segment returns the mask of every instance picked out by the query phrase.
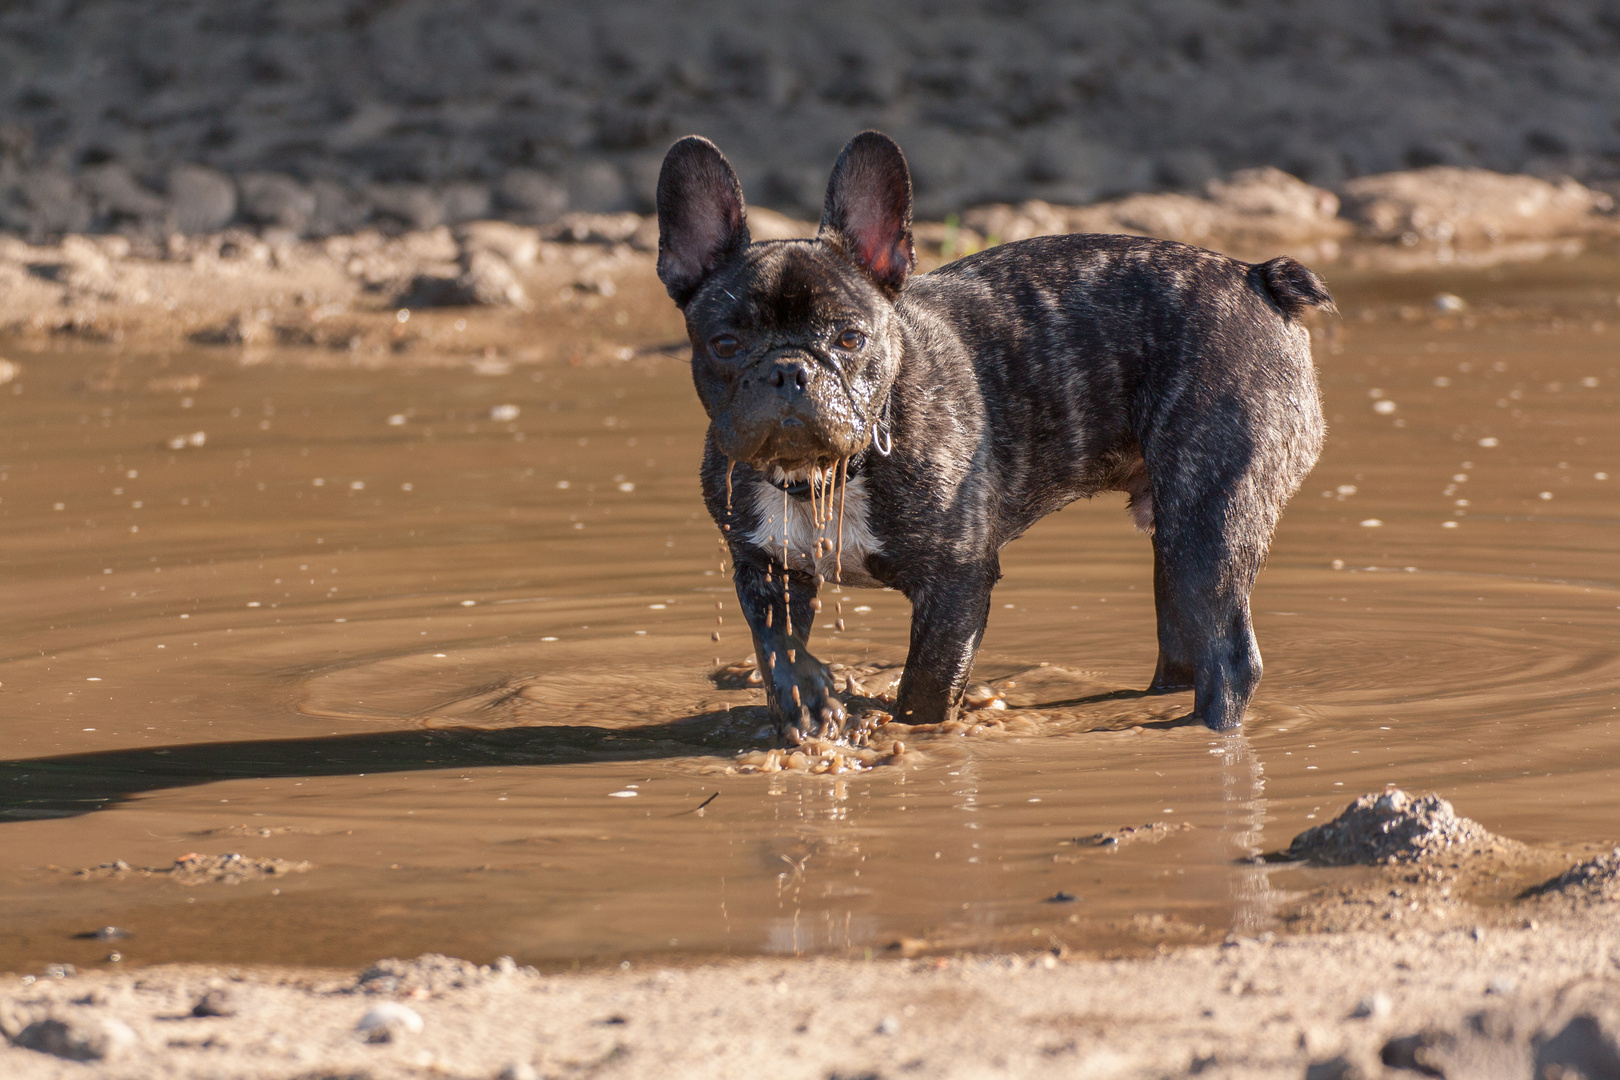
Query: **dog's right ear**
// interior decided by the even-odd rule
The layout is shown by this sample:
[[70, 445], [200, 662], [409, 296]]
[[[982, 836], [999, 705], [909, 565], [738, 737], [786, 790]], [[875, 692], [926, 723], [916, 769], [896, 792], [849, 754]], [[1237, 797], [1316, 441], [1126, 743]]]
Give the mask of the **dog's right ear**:
[[711, 271], [750, 243], [741, 185], [733, 168], [712, 141], [691, 135], [676, 142], [667, 153], [658, 180], [656, 202], [659, 231], [657, 274], [678, 306], [684, 307]]

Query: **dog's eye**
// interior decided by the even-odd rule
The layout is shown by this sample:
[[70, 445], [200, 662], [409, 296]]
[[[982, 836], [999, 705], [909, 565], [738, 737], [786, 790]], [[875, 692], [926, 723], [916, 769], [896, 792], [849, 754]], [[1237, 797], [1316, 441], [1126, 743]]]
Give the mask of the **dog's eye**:
[[866, 338], [862, 333], [854, 329], [846, 329], [838, 339], [838, 344], [843, 350], [854, 351], [859, 349], [864, 345]]
[[735, 355], [739, 347], [739, 340], [730, 335], [720, 335], [711, 340], [710, 345], [711, 350], [716, 357], [723, 359], [729, 358]]

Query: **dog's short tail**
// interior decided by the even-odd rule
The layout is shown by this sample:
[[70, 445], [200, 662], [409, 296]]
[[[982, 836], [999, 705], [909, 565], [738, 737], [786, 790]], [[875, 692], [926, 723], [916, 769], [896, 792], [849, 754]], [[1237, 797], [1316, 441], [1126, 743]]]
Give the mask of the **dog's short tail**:
[[1255, 266], [1254, 271], [1261, 287], [1288, 319], [1296, 319], [1310, 309], [1320, 308], [1332, 313], [1338, 312], [1332, 298], [1324, 283], [1310, 270], [1292, 258], [1280, 257]]

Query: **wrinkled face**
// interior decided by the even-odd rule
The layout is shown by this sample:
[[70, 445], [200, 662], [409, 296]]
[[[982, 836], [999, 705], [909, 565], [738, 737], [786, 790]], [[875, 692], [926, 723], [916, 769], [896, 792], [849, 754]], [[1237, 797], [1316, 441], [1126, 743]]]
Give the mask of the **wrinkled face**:
[[880, 407], [898, 367], [899, 331], [891, 301], [865, 275], [819, 240], [765, 242], [746, 247], [732, 263], [714, 272], [685, 308], [696, 389], [710, 418], [721, 452], [759, 467], [778, 466], [791, 475], [856, 454], [869, 444]]

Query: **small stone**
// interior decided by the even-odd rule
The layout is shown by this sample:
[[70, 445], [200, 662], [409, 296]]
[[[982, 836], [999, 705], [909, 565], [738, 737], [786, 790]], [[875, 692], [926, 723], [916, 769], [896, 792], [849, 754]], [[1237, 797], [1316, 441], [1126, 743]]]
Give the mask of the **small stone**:
[[512, 1062], [503, 1067], [497, 1075], [495, 1080], [539, 1080], [539, 1073], [532, 1065], [526, 1062]]
[[93, 931], [84, 932], [74, 936], [79, 939], [103, 941], [125, 940], [131, 936], [130, 932], [115, 926], [104, 926]]
[[221, 229], [231, 221], [236, 213], [238, 203], [236, 187], [229, 177], [218, 171], [199, 165], [180, 165], [170, 172], [167, 185], [171, 215], [176, 229], [183, 234], [208, 233]]
[[16, 1035], [13, 1041], [16, 1045], [70, 1060], [87, 1062], [109, 1060], [119, 1056], [136, 1042], [135, 1033], [126, 1023], [113, 1017], [86, 1015], [69, 1015], [64, 1017], [52, 1016], [33, 1022]]
[[1077, 896], [1066, 891], [1060, 890], [1048, 898], [1043, 902], [1050, 903], [1072, 903], [1077, 901]]
[[1391, 1000], [1381, 992], [1375, 992], [1360, 999], [1351, 1014], [1351, 1018], [1381, 1020], [1390, 1015], [1392, 1008]]
[[1363, 1080], [1368, 1074], [1342, 1054], [1326, 1060], [1310, 1063], [1305, 1070], [1305, 1080]]
[[198, 1018], [235, 1016], [239, 1010], [238, 1000], [229, 987], [211, 987], [200, 997], [191, 1010], [191, 1015]]
[[372, 1043], [386, 1043], [396, 1041], [401, 1035], [420, 1033], [423, 1029], [424, 1023], [421, 1017], [415, 1010], [396, 1002], [382, 1002], [372, 1007], [357, 1024], [356, 1030], [366, 1036], [366, 1041]]
[[892, 1036], [898, 1034], [900, 1029], [900, 1024], [899, 1019], [891, 1015], [883, 1017], [875, 1028], [876, 1033], [881, 1035]]
[[1389, 1040], [1381, 1049], [1380, 1058], [1385, 1065], [1396, 1069], [1407, 1070], [1429, 1076], [1448, 1076], [1444, 1053], [1455, 1045], [1456, 1037], [1447, 1032], [1436, 1030], [1426, 1030], [1419, 1033]]
[[316, 215], [317, 199], [311, 190], [289, 176], [271, 173], [249, 173], [240, 177], [240, 208], [244, 217], [261, 227], [278, 227], [300, 235], [307, 232]]

